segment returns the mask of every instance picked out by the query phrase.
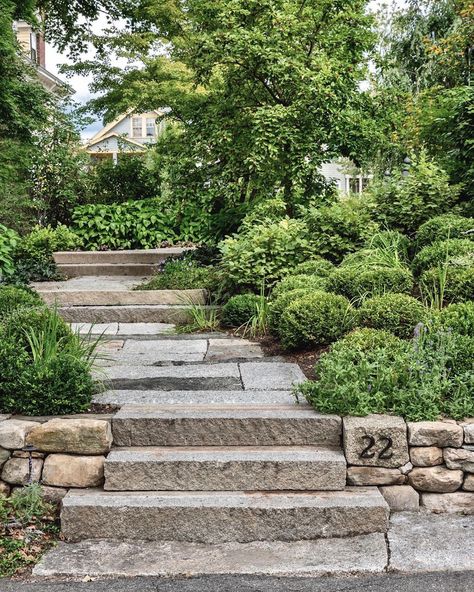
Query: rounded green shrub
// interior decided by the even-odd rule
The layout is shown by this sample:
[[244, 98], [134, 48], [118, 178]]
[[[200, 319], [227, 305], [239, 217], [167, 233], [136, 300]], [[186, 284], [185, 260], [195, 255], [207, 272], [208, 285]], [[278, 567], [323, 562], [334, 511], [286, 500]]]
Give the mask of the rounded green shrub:
[[432, 242], [443, 241], [449, 239], [459, 239], [466, 238], [474, 241], [474, 218], [470, 218], [448, 213], [443, 215], [433, 217], [419, 227], [416, 236], [416, 241], [419, 248], [434, 243]]
[[468, 302], [451, 304], [440, 311], [436, 317], [436, 321], [442, 326], [462, 335], [474, 336], [474, 302]]
[[286, 292], [301, 288], [304, 288], [308, 290], [325, 290], [327, 284], [327, 280], [328, 279], [312, 275], [299, 274], [301, 275], [294, 275], [288, 276], [278, 283], [273, 290], [271, 295], [272, 299], [276, 299]]
[[290, 275], [315, 275], [319, 277], [329, 277], [335, 268], [334, 264], [326, 259], [322, 257], [318, 257], [308, 261], [298, 264], [294, 269]]
[[442, 241], [437, 241], [421, 249], [413, 259], [412, 266], [415, 275], [421, 275], [423, 272], [436, 267], [454, 264], [455, 266], [459, 262], [463, 266], [468, 263], [467, 258], [471, 259], [471, 264], [474, 264], [474, 242], [468, 239], [449, 239]]
[[277, 298], [271, 300], [269, 307], [268, 324], [271, 333], [277, 335], [281, 316], [289, 304], [302, 297], [312, 293], [311, 288], [298, 288], [282, 292]]
[[41, 306], [42, 302], [38, 294], [30, 290], [12, 286], [0, 286], [0, 320], [9, 315], [19, 308], [28, 307], [36, 307]]
[[282, 315], [278, 329], [278, 333], [283, 346], [288, 349], [322, 345], [331, 343], [343, 335], [353, 327], [354, 315], [350, 302], [342, 296], [321, 291], [317, 291], [299, 298], [287, 306]]
[[[466, 266], [457, 266], [451, 265], [444, 270], [441, 274], [443, 287], [442, 290], [443, 302], [448, 303], [465, 302], [474, 299], [474, 266], [470, 265]], [[440, 284], [440, 270], [437, 268], [432, 268], [422, 273], [420, 280], [420, 285], [423, 291], [428, 294], [433, 293], [439, 293], [441, 291]]]
[[355, 266], [341, 266], [332, 274], [328, 280], [328, 290], [345, 296], [350, 299], [358, 299], [365, 296], [379, 295], [388, 292], [403, 293], [410, 294], [413, 289], [414, 280], [411, 272], [408, 268], [402, 267], [388, 268], [390, 267], [370, 267], [367, 269]]
[[375, 348], [393, 347], [399, 347], [401, 339], [390, 332], [382, 329], [378, 329], [363, 327], [365, 328], [356, 328], [341, 339], [332, 345], [331, 351], [336, 351], [340, 348], [348, 348], [360, 351], [370, 351]]
[[20, 308], [13, 312], [3, 320], [2, 327], [3, 333], [22, 347], [29, 347], [29, 342], [26, 334], [32, 330], [37, 330], [54, 334], [54, 339], [61, 342], [65, 345], [72, 342], [76, 337], [62, 318], [55, 312], [45, 307], [37, 307], [35, 308]]
[[243, 294], [231, 297], [224, 306], [222, 312], [222, 321], [225, 326], [232, 327], [239, 327], [248, 322], [257, 312], [257, 306], [262, 297], [254, 294]]
[[377, 329], [382, 329], [388, 331], [401, 338], [408, 338], [412, 336], [415, 328], [418, 323], [425, 321], [428, 311], [420, 301], [406, 294], [397, 294], [393, 293], [380, 296], [376, 296], [365, 301], [359, 309], [358, 320], [360, 325]]

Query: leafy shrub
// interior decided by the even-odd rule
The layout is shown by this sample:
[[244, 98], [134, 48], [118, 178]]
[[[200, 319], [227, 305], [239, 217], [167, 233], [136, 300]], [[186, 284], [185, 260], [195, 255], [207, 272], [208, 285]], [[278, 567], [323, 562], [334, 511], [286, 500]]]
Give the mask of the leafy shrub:
[[231, 297], [223, 308], [222, 315], [222, 320], [224, 325], [230, 327], [239, 327], [250, 321], [257, 311], [257, 306], [260, 300], [260, 296], [253, 294], [243, 294]]
[[183, 259], [170, 259], [165, 262], [160, 271], [144, 284], [140, 285], [135, 289], [144, 290], [151, 290], [172, 289], [176, 290], [195, 289], [206, 289], [211, 290], [216, 287], [217, 281], [217, 273], [216, 268], [209, 266], [201, 266], [189, 258]]
[[361, 200], [356, 198], [340, 201], [328, 206], [309, 208], [303, 217], [308, 227], [309, 233], [314, 251], [334, 262], [339, 263], [345, 255], [358, 249], [377, 231], [377, 225], [371, 218], [367, 208]]
[[268, 324], [271, 332], [276, 335], [278, 334], [278, 329], [282, 314], [291, 303], [302, 297], [312, 293], [313, 291], [311, 288], [303, 287], [293, 289], [281, 292], [277, 297], [273, 298], [274, 291], [272, 295], [272, 299], [269, 304]]
[[332, 350], [336, 350], [340, 347], [349, 347], [361, 351], [369, 351], [374, 348], [385, 347], [399, 347], [401, 339], [387, 330], [370, 328], [357, 328], [349, 333], [341, 340], [337, 342], [332, 346]]
[[467, 238], [474, 241], [474, 219], [448, 213], [440, 216], [435, 216], [420, 226], [416, 235], [416, 239], [418, 247], [422, 247], [438, 241], [443, 241], [449, 239], [458, 239]]
[[86, 248], [91, 250], [114, 249], [154, 248], [159, 246], [162, 241], [174, 241], [178, 239], [176, 221], [171, 211], [163, 206], [163, 202], [158, 199], [125, 202], [119, 205], [115, 204], [107, 205], [101, 204], [76, 207], [73, 213], [73, 229], [82, 239]]
[[0, 286], [0, 321], [5, 317], [9, 315], [16, 310], [23, 307], [36, 307], [40, 306], [42, 302], [40, 297], [34, 291], [12, 286]]
[[289, 349], [293, 348], [313, 346], [328, 344], [336, 340], [353, 327], [353, 312], [349, 301], [344, 297], [321, 291], [317, 291], [297, 299], [286, 307], [281, 317], [278, 329], [278, 333], [284, 347]]
[[32, 415], [44, 415], [74, 413], [84, 411], [89, 407], [94, 389], [94, 385], [90, 372], [95, 359], [95, 343], [82, 342], [65, 324], [53, 310], [45, 309], [21, 309], [6, 318], [0, 328], [0, 373], [2, 377], [0, 384], [0, 408], [3, 412], [20, 413]]
[[276, 299], [283, 294], [289, 291], [292, 291], [299, 288], [304, 288], [308, 291], [321, 290], [325, 290], [328, 281], [324, 278], [313, 275], [303, 275], [289, 275], [279, 282], [272, 291], [272, 298]]
[[439, 312], [436, 318], [440, 325], [462, 335], [474, 336], [474, 302], [470, 302], [451, 304]]
[[408, 268], [400, 267], [395, 268], [383, 267], [370, 267], [365, 269], [357, 266], [341, 266], [332, 274], [328, 280], [328, 290], [345, 296], [350, 299], [360, 299], [361, 297], [379, 295], [389, 292], [410, 294], [412, 292], [414, 280], [411, 272]]
[[444, 303], [451, 302], [451, 303], [468, 301], [474, 299], [474, 265], [470, 260], [464, 265], [457, 265], [451, 264], [442, 268], [432, 268], [422, 273], [420, 280], [420, 286], [423, 293], [427, 295], [433, 306], [441, 308]]
[[391, 332], [401, 338], [407, 338], [411, 337], [417, 324], [424, 321], [427, 316], [427, 310], [420, 301], [406, 294], [397, 294], [393, 293], [374, 297], [369, 299], [364, 302], [359, 310], [358, 321], [363, 326], [370, 327], [376, 329], [382, 329]]
[[6, 276], [10, 276], [15, 272], [14, 257], [14, 253], [20, 239], [19, 235], [15, 231], [0, 224], [0, 279]]
[[323, 278], [329, 277], [335, 268], [334, 264], [328, 260], [321, 257], [317, 257], [299, 264], [292, 270], [291, 275], [293, 276], [302, 275], [314, 275]]
[[265, 282], [266, 286], [271, 287], [279, 280], [290, 273], [296, 265], [306, 260], [310, 255], [311, 251], [307, 235], [307, 227], [302, 221], [286, 218], [279, 222], [268, 221], [243, 230], [241, 234], [230, 237], [221, 242], [220, 246], [223, 255], [222, 264], [224, 270], [234, 284], [256, 290]]
[[[409, 237], [395, 230], [385, 230], [377, 232], [367, 241], [366, 246], [368, 249], [392, 253], [396, 253], [398, 260], [405, 261], [408, 259], [408, 254], [411, 244]], [[394, 264], [392, 260], [390, 264]]]
[[[405, 342], [395, 337], [390, 338], [383, 332], [378, 336], [357, 331], [333, 345], [329, 352], [322, 355], [316, 367], [317, 380], [306, 382], [299, 386], [299, 392], [320, 412], [347, 415], [366, 415], [370, 413], [395, 413], [410, 421], [434, 420], [445, 414], [457, 419], [472, 415], [474, 408], [472, 393], [474, 375], [473, 358], [474, 339], [465, 336], [439, 331], [434, 332], [424, 328], [412, 342]], [[467, 350], [467, 357], [463, 352]]]
[[422, 223], [436, 215], [449, 211], [458, 197], [459, 191], [456, 187], [450, 186], [448, 176], [445, 171], [427, 158], [426, 154], [422, 152], [418, 158], [414, 158], [408, 175], [404, 176], [401, 172], [395, 173], [387, 180], [372, 185], [370, 192], [375, 202], [374, 213], [382, 223], [393, 229], [406, 233], [414, 233]]
[[414, 258], [412, 265], [415, 275], [419, 275], [423, 272], [429, 269], [450, 264], [456, 264], [456, 260], [465, 256], [474, 257], [474, 243], [468, 239], [449, 239], [442, 241], [437, 241], [421, 249]]

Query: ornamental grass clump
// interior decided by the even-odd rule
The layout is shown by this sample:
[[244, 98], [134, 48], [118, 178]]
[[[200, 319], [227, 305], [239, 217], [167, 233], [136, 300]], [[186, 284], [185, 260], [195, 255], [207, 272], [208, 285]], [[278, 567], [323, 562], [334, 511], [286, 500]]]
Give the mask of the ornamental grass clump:
[[304, 348], [329, 344], [343, 335], [354, 326], [354, 311], [349, 301], [345, 297], [321, 291], [315, 291], [296, 300], [287, 306], [282, 315], [278, 328], [278, 334], [283, 346], [287, 349]]
[[365, 300], [358, 311], [358, 322], [361, 326], [386, 330], [401, 338], [409, 338], [413, 336], [414, 330], [418, 323], [425, 321], [429, 312], [420, 301], [406, 294], [397, 294], [393, 293], [375, 297]]

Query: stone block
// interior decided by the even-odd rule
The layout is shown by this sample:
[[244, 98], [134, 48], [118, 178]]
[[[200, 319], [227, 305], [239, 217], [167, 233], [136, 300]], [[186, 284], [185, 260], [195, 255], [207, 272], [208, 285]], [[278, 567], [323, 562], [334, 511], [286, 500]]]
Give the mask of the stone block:
[[0, 496], [9, 496], [11, 491], [10, 485], [3, 481], [0, 481]]
[[57, 487], [53, 487], [45, 485], [42, 485], [41, 490], [41, 494], [44, 500], [50, 503], [59, 504], [68, 492], [66, 488]]
[[10, 456], [10, 451], [4, 448], [1, 448], [0, 446], [0, 469], [4, 464], [9, 458]]
[[105, 456], [74, 456], [62, 454], [51, 454], [46, 458], [43, 473], [43, 483], [46, 485], [62, 487], [76, 487], [80, 488], [97, 487], [103, 484]]
[[264, 358], [264, 355], [259, 344], [241, 339], [209, 339], [209, 348], [206, 355], [206, 361], [212, 361], [214, 362], [241, 359]]
[[443, 449], [438, 447], [410, 447], [410, 457], [411, 461], [414, 466], [426, 467], [440, 465], [444, 463], [443, 456]]
[[474, 492], [474, 474], [466, 474], [465, 477], [463, 485], [463, 489], [467, 491], [471, 491]]
[[428, 510], [437, 513], [460, 513], [468, 515], [474, 515], [474, 493], [458, 491], [460, 492], [439, 494], [437, 493], [423, 493], [421, 496], [421, 505]]
[[474, 473], [474, 451], [463, 448], [445, 448], [443, 451], [444, 458], [446, 465], [449, 469], [459, 469], [465, 472]]
[[403, 475], [407, 475], [413, 468], [413, 464], [410, 462], [409, 462], [404, 465], [400, 467], [399, 466], [400, 471]]
[[410, 446], [421, 446], [450, 447], [458, 447], [462, 446], [464, 436], [462, 427], [454, 423], [441, 421], [426, 421], [422, 422], [408, 422], [408, 437]]
[[112, 444], [112, 434], [110, 425], [108, 421], [89, 419], [61, 419], [57, 418], [40, 425], [31, 431], [27, 437], [27, 442], [40, 450], [47, 452], [57, 452], [88, 455], [100, 455], [108, 452]]
[[409, 485], [393, 485], [391, 486], [383, 486], [379, 488], [385, 500], [389, 506], [391, 511], [395, 512], [406, 511], [419, 511], [420, 497], [417, 491]]
[[462, 424], [464, 432], [464, 440], [465, 444], [474, 444], [474, 419], [471, 420]]
[[347, 482], [349, 485], [362, 486], [385, 485], [400, 485], [406, 482], [406, 476], [402, 474], [399, 469], [376, 467], [362, 467], [352, 466], [347, 469]]
[[20, 449], [24, 447], [26, 443], [26, 437], [31, 430], [39, 425], [38, 422], [10, 419], [0, 423], [0, 446], [9, 450]]
[[416, 467], [408, 474], [409, 483], [417, 490], [429, 492], [444, 493], [453, 492], [460, 488], [463, 481], [463, 472], [459, 470], [452, 470], [448, 469], [444, 466], [437, 466], [435, 467]]
[[1, 479], [11, 485], [26, 485], [30, 480], [34, 482], [40, 481], [43, 464], [43, 460], [39, 459], [32, 459], [32, 466], [31, 475], [30, 477], [29, 463], [29, 459], [19, 458], [10, 458], [3, 467]]
[[346, 417], [343, 421], [343, 428], [344, 450], [348, 464], [362, 466], [370, 466], [392, 468], [403, 466], [409, 461], [406, 427], [405, 421], [401, 417], [384, 415], [370, 415], [366, 417]]
[[291, 390], [293, 386], [303, 382], [306, 380], [305, 376], [299, 366], [296, 364], [284, 362], [249, 362], [240, 364], [240, 370], [245, 391], [246, 390]]

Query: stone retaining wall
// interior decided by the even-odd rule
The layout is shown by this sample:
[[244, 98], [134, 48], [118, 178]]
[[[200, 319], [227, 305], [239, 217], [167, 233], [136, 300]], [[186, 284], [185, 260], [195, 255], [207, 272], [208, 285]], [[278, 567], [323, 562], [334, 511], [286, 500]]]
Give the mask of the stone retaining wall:
[[346, 417], [343, 421], [343, 445], [348, 465], [347, 472], [347, 484], [354, 486], [378, 486], [393, 511], [416, 510], [421, 506], [433, 512], [453, 512], [474, 513], [474, 418], [461, 422], [450, 420], [427, 422], [406, 422], [400, 417], [377, 415], [363, 417]]
[[[461, 422], [450, 420], [431, 422], [405, 422], [401, 417], [378, 415], [364, 417], [347, 417], [343, 419], [343, 447], [347, 462], [347, 484], [353, 486], [378, 486], [393, 511], [417, 510], [420, 506], [435, 512], [453, 512], [474, 513], [474, 418]], [[103, 483], [105, 459], [112, 446], [112, 434], [109, 420], [84, 418], [63, 419], [57, 418], [42, 422], [0, 416], [0, 492], [8, 495], [13, 488], [40, 481], [44, 487], [45, 496], [54, 501], [60, 500], [70, 488], [100, 487]]]

